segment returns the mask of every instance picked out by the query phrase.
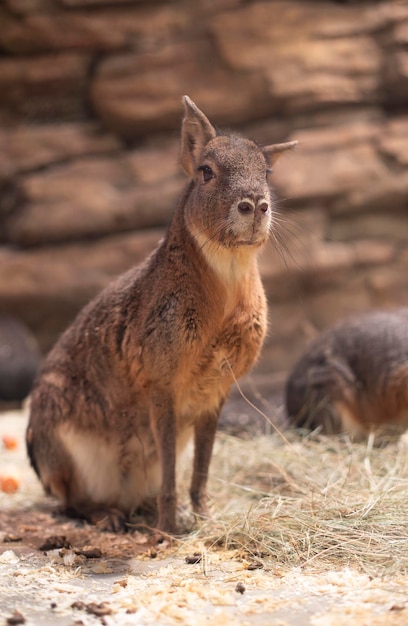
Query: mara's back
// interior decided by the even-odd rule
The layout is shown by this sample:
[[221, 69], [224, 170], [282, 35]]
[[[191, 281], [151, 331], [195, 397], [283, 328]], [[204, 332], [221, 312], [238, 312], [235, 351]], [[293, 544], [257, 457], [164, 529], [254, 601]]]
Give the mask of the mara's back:
[[260, 148], [248, 139], [232, 135], [218, 135], [204, 114], [186, 97], [182, 136], [181, 162], [190, 179], [177, 207], [165, 238], [140, 268], [133, 269], [110, 285], [82, 311], [48, 356], [40, 379], [32, 395], [27, 441], [30, 458], [46, 489], [61, 499], [69, 509], [91, 518], [103, 513], [113, 520], [115, 511], [127, 514], [151, 497], [158, 494], [158, 526], [166, 531], [175, 529], [175, 460], [193, 435], [195, 443], [195, 456], [190, 494], [195, 512], [201, 515], [208, 514], [205, 488], [218, 416], [232, 382], [249, 368], [257, 358], [266, 332], [266, 303], [257, 265], [257, 254], [268, 239], [272, 223], [272, 202], [269, 181], [271, 165], [278, 155], [295, 144], [281, 144]]

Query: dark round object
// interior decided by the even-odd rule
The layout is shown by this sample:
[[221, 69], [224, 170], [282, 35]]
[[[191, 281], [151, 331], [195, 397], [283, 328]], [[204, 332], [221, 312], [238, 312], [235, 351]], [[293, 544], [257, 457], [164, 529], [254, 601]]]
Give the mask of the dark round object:
[[29, 393], [40, 366], [41, 356], [36, 340], [30, 331], [20, 322], [16, 319], [4, 315], [0, 315], [0, 401], [6, 402], [21, 401], [26, 398]]

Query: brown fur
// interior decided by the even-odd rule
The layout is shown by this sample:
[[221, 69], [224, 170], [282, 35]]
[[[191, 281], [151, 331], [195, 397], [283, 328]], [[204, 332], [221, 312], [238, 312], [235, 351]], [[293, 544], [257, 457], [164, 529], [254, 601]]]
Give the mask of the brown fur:
[[288, 416], [298, 425], [313, 428], [319, 427], [326, 433], [346, 432], [357, 438], [365, 437], [373, 431], [380, 435], [397, 435], [408, 428], [408, 308], [390, 312], [371, 312], [352, 317], [322, 333], [310, 346], [294, 367], [288, 379], [286, 389], [286, 404]]
[[166, 237], [141, 267], [132, 269], [109, 286], [82, 311], [48, 356], [40, 379], [33, 392], [27, 442], [30, 459], [47, 490], [61, 498], [65, 505], [83, 515], [116, 510], [127, 514], [153, 495], [158, 494], [158, 528], [171, 532], [175, 530], [176, 498], [175, 459], [194, 433], [195, 452], [190, 494], [194, 512], [207, 515], [206, 484], [218, 417], [233, 379], [242, 375], [256, 361], [266, 332], [266, 303], [257, 265], [257, 254], [268, 238], [272, 222], [271, 195], [268, 182], [271, 165], [281, 152], [294, 146], [294, 142], [259, 149], [252, 141], [233, 135], [217, 135], [208, 118], [185, 96], [185, 114], [182, 131], [181, 163], [191, 179], [175, 212]]

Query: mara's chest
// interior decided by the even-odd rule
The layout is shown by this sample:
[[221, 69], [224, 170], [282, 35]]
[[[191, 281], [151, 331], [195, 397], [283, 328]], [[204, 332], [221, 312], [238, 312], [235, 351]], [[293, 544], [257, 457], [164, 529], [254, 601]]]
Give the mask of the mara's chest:
[[203, 407], [214, 408], [227, 396], [230, 385], [253, 365], [259, 355], [266, 331], [266, 312], [262, 309], [257, 311], [241, 311], [228, 318], [218, 331], [204, 344], [198, 352], [192, 355], [184, 370], [183, 384], [179, 385], [181, 405], [191, 410], [192, 405]]
[[207, 353], [214, 367], [219, 370], [220, 375], [224, 372], [229, 372], [232, 377], [237, 377], [242, 376], [258, 357], [264, 338], [266, 330], [266, 324], [262, 314], [255, 312], [242, 314], [226, 322], [221, 331], [215, 338]]

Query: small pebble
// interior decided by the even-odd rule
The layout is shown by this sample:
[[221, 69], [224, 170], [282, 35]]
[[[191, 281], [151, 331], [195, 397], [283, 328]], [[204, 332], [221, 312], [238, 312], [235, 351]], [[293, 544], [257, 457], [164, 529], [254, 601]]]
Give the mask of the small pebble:
[[244, 594], [245, 590], [246, 592], [246, 588], [245, 586], [242, 582], [238, 582], [236, 585], [235, 590], [237, 593]]

